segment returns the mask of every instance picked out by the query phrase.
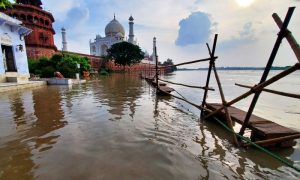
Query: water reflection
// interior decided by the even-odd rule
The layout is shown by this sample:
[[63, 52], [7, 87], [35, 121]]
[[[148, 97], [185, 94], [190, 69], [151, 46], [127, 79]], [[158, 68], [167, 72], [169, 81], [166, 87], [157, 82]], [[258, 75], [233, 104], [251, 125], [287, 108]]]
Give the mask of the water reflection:
[[[60, 103], [61, 101], [59, 93], [59, 89], [49, 87], [46, 91], [42, 89], [33, 90], [31, 94], [27, 92], [24, 98], [22, 93], [11, 93], [6, 96], [9, 100], [11, 112], [13, 113], [13, 119], [7, 119], [0, 118], [1, 120], [6, 122], [6, 124], [15, 123], [16, 133], [0, 138], [0, 179], [17, 179], [21, 177], [24, 179], [33, 179], [33, 169], [38, 167], [34, 163], [34, 158], [37, 154], [32, 152], [42, 152], [51, 149], [60, 136], [50, 132], [52, 132], [65, 126], [66, 122], [62, 121], [64, 115], [60, 107]], [[33, 102], [33, 109], [32, 107]]]
[[128, 115], [133, 118], [135, 114], [137, 103], [136, 105], [136, 100], [140, 97], [143, 92], [142, 85], [142, 81], [135, 76], [129, 76], [125, 74], [116, 74], [112, 76], [101, 77], [96, 85], [93, 86], [93, 90], [94, 94], [103, 104], [109, 107], [108, 111], [113, 117], [109, 120], [121, 120], [123, 116], [127, 114], [126, 110], [130, 111]]
[[[154, 89], [145, 82], [135, 77], [117, 74], [107, 77], [103, 77], [96, 81], [70, 87], [49, 86], [44, 88], [0, 95], [0, 179], [48, 179], [277, 179], [285, 177], [298, 179], [299, 174], [284, 166], [279, 162], [259, 151], [251, 148], [247, 150], [235, 148], [230, 141], [230, 135], [224, 129], [214, 122], [204, 121], [199, 124], [199, 111], [195, 112], [190, 108], [174, 98], [157, 96]], [[283, 154], [295, 161], [299, 147], [292, 151], [277, 152]]]

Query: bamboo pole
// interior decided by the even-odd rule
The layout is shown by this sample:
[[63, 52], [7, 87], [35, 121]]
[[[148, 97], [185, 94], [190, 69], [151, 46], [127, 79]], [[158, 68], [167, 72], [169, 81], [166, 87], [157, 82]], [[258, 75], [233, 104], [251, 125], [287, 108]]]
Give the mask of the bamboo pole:
[[[296, 40], [295, 39], [292, 33], [287, 29], [285, 36], [287, 40], [295, 54], [299, 62], [300, 62], [300, 47]], [[278, 27], [281, 28], [283, 24], [279, 16], [278, 16], [275, 12], [272, 16]]]
[[155, 65], [155, 77], [156, 89], [157, 93], [159, 89], [158, 78], [158, 61], [157, 50], [156, 43], [156, 39], [154, 36], [153, 41], [154, 50], [155, 62], [156, 60]]
[[[276, 143], [290, 140], [300, 138], [300, 134], [294, 134], [296, 135], [292, 135], [276, 138], [270, 139], [253, 142], [256, 144], [261, 145], [266, 145]], [[250, 146], [253, 144], [249, 143], [244, 145], [242, 146]]]
[[216, 68], [214, 62], [212, 66], [215, 76], [218, 86], [220, 94], [222, 100], [222, 104], [225, 105], [224, 109], [226, 117], [226, 120], [229, 127], [232, 131], [233, 133], [234, 131], [233, 135], [233, 140], [236, 146], [239, 146], [238, 139], [237, 141], [236, 133], [235, 133], [233, 128], [231, 116], [230, 115], [227, 107], [226, 106], [227, 103], [226, 102], [225, 98], [221, 84]]
[[[286, 96], [287, 97], [300, 99], [300, 95], [296, 94], [289, 93], [277, 91], [269, 89], [264, 89], [266, 88], [262, 89], [262, 91], [271, 93], [283, 96]], [[254, 87], [250, 86], [244, 85], [236, 83], [235, 84], [235, 85], [246, 88], [250, 88], [250, 89]]]
[[187, 100], [188, 99], [182, 98], [177, 96], [162, 90], [159, 91], [163, 91], [162, 92], [169, 95], [180, 100], [184, 101], [189, 104], [201, 110], [203, 109], [204, 110], [208, 112], [213, 112], [211, 110], [201, 106], [200, 104], [200, 106]]
[[[286, 30], [293, 13], [295, 7], [290, 7], [285, 18], [283, 25], [282, 25], [276, 41], [273, 48], [266, 66], [263, 74], [259, 83], [262, 83], [266, 81], [271, 68], [275, 59], [277, 53], [279, 49], [281, 43], [285, 35]], [[250, 105], [243, 123], [239, 133], [241, 135], [243, 135], [246, 128], [253, 112], [257, 102], [261, 93], [261, 91], [257, 91], [259, 92], [255, 92], [255, 94]]]
[[[188, 87], [192, 88], [203, 89], [204, 89], [205, 91], [206, 87], [198, 86], [193, 86], [184, 84], [171, 82], [172, 81], [163, 80], [159, 78], [160, 81], [172, 84], [177, 85]], [[213, 91], [215, 90], [212, 88], [207, 88], [208, 90]]]
[[[173, 65], [170, 65], [161, 67], [159, 67], [163, 69], [164, 68], [175, 67], [185, 65], [196, 63], [201, 62], [210, 61], [211, 58], [203, 58], [205, 59], [201, 59], [187, 62], [177, 64]], [[218, 58], [219, 57], [213, 57], [214, 60]]]
[[[204, 107], [206, 102], [207, 92], [208, 94], [208, 89], [207, 89], [209, 86], [210, 79], [212, 67], [215, 60], [214, 58], [216, 46], [217, 42], [218, 34], [215, 34], [213, 46], [212, 52], [211, 52], [209, 47], [207, 43], [206, 45], [207, 45], [210, 56], [210, 60], [208, 72], [207, 76], [206, 85], [205, 84], [206, 89], [205, 89], [203, 98], [202, 103], [202, 107]], [[204, 112], [201, 109], [201, 113], [200, 116], [202, 117]]]
[[[250, 90], [234, 99], [226, 103], [226, 106], [230, 106], [249, 96], [255, 92], [256, 91], [260, 91], [265, 87], [271, 84], [288, 75], [300, 69], [300, 63], [297, 63], [286, 70], [274, 76], [268, 80], [262, 83], [261, 83], [254, 87]], [[216, 114], [225, 108], [223, 104], [220, 108], [212, 112], [203, 118], [206, 119]]]

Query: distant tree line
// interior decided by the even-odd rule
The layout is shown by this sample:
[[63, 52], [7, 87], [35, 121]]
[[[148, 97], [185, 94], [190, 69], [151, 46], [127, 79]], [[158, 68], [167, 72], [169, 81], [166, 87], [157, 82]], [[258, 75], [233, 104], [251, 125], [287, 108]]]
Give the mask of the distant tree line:
[[160, 62], [158, 62], [159, 65], [164, 66], [172, 66], [173, 67], [167, 67], [166, 70], [167, 73], [173, 72], [177, 70], [177, 68], [178, 67], [174, 66], [171, 65], [174, 65], [173, 60], [169, 58], [167, 60], [162, 63]]

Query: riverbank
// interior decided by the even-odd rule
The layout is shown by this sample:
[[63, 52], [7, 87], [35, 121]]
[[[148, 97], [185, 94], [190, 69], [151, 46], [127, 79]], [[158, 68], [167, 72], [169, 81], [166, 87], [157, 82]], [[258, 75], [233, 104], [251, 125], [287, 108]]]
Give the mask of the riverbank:
[[26, 82], [10, 82], [0, 83], [0, 93], [10, 91], [20, 90], [28, 88], [38, 87], [41, 86], [45, 86], [47, 85], [47, 81], [30, 81]]

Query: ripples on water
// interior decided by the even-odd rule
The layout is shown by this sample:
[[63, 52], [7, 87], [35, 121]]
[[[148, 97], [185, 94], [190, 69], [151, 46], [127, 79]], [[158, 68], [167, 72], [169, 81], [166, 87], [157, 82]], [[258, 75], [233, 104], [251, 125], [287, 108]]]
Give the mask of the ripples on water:
[[[120, 74], [115, 74], [89, 83], [71, 87], [63, 86], [51, 86], [2, 94], [0, 96], [0, 179], [162, 179], [280, 179], [284, 178], [295, 179], [299, 178], [299, 174], [263, 153], [255, 149], [237, 149], [230, 143], [230, 136], [219, 125], [209, 122], [202, 122], [198, 124], [199, 111], [173, 98], [163, 97], [156, 97], [154, 90], [145, 82], [133, 76], [127, 76]], [[166, 78], [187, 83], [202, 85], [203, 72], [194, 72], [179, 72]], [[224, 83], [225, 94], [231, 99], [241, 91], [231, 87], [237, 75], [224, 73], [220, 77], [225, 78]], [[294, 161], [296, 166], [300, 166], [299, 141], [295, 149], [279, 150], [275, 152]], [[182, 94], [196, 102], [201, 102], [201, 92], [175, 87]], [[269, 111], [269, 103], [257, 105], [265, 109], [256, 112], [266, 111], [268, 117], [278, 116], [277, 121], [285, 119], [282, 115]], [[283, 110], [297, 113], [299, 104], [292, 102]], [[210, 101], [218, 100], [215, 93], [209, 96]], [[288, 113], [292, 117], [299, 121], [299, 115], [292, 113]], [[285, 123], [300, 129], [293, 121]], [[246, 104], [240, 103], [241, 108], [245, 108]], [[238, 76], [244, 76], [241, 72]]]

